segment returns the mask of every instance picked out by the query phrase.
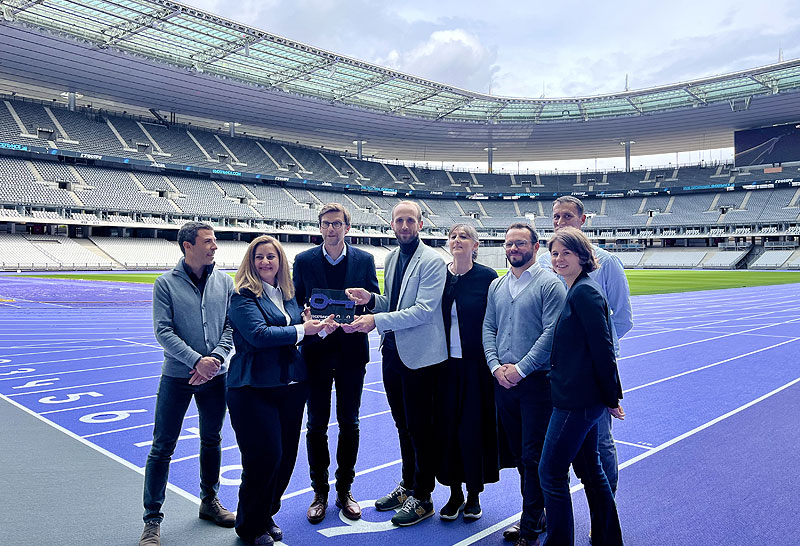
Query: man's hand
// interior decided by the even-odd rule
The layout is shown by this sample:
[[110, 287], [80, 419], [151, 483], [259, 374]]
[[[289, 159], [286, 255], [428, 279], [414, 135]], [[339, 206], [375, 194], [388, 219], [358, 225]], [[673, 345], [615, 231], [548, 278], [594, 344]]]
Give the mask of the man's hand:
[[515, 386], [523, 379], [517, 370], [516, 366], [513, 364], [507, 364], [505, 367], [505, 377], [508, 382]]
[[345, 288], [345, 293], [349, 299], [359, 305], [364, 305], [368, 304], [371, 298], [370, 292], [365, 289], [361, 288]]
[[375, 328], [375, 321], [373, 315], [360, 315], [355, 317], [355, 320], [349, 324], [343, 324], [341, 327], [345, 333], [352, 333], [354, 332], [367, 333]]
[[217, 359], [209, 356], [205, 356], [200, 358], [195, 365], [194, 369], [190, 371], [191, 377], [188, 384], [194, 385], [198, 385], [206, 382], [213, 378], [219, 371], [222, 363]]
[[619, 406], [615, 408], [609, 408], [608, 410], [612, 417], [622, 420], [624, 420], [626, 415], [624, 410], [621, 405], [617, 405]]
[[334, 330], [340, 326], [334, 319], [335, 314], [330, 314], [323, 322], [324, 325], [323, 330], [325, 333], [325, 335], [331, 334]]
[[500, 385], [505, 388], [509, 389], [515, 386], [515, 383], [511, 383], [507, 378], [506, 373], [508, 367], [511, 366], [513, 369], [513, 365], [509, 364], [503, 364], [494, 371], [494, 375]]

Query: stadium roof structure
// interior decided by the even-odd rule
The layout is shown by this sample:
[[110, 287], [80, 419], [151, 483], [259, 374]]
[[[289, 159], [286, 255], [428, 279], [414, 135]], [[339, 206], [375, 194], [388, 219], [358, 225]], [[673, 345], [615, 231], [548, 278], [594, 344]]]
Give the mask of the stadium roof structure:
[[619, 143], [633, 140], [635, 155], [733, 146], [733, 130], [797, 121], [800, 116], [800, 61], [795, 60], [735, 73], [648, 89], [585, 97], [542, 99], [500, 97], [456, 88], [329, 52], [167, 0], [0, 0], [4, 18], [0, 27], [0, 77], [8, 87], [17, 82], [45, 89], [76, 91], [100, 101], [170, 112], [202, 119], [239, 122], [282, 138], [334, 149], [352, 148], [353, 140], [366, 141], [365, 152], [387, 158], [436, 161], [482, 161], [490, 148], [496, 160], [574, 159], [623, 155]]

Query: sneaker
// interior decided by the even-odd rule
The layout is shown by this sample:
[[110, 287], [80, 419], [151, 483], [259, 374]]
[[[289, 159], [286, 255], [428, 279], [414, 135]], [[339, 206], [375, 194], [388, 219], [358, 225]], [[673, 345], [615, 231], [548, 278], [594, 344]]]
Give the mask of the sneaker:
[[475, 520], [481, 518], [482, 514], [482, 511], [478, 496], [477, 495], [474, 497], [468, 497], [465, 506], [463, 513], [464, 519], [471, 519]]
[[417, 523], [434, 515], [434, 510], [432, 500], [420, 500], [410, 496], [404, 503], [402, 507], [398, 512], [391, 520], [392, 523], [399, 526], [409, 526]]
[[143, 532], [139, 541], [139, 546], [160, 546], [160, 521], [150, 521], [145, 524]]
[[402, 485], [398, 485], [391, 493], [375, 501], [375, 508], [379, 511], [387, 511], [396, 509], [401, 507], [405, 502], [413, 493]]
[[459, 514], [464, 508], [466, 504], [462, 495], [451, 495], [448, 501], [441, 509], [439, 514], [441, 519], [447, 521], [452, 521], [457, 519]]
[[220, 527], [233, 528], [235, 524], [235, 517], [232, 513], [222, 506], [218, 498], [216, 497], [209, 501], [203, 500], [200, 505], [198, 518], [211, 521]]

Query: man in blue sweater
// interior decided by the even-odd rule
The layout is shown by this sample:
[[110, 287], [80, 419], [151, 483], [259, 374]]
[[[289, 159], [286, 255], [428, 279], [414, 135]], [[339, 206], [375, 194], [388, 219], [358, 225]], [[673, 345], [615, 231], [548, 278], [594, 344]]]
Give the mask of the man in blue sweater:
[[529, 224], [515, 222], [506, 232], [504, 245], [511, 268], [506, 275], [497, 279], [490, 285], [483, 329], [483, 344], [488, 365], [496, 379], [495, 396], [499, 418], [506, 435], [520, 475], [523, 504], [519, 530], [512, 529], [516, 546], [539, 545], [539, 536], [544, 530], [544, 501], [538, 477], [538, 466], [552, 408], [548, 370], [553, 330], [564, 303], [566, 291], [557, 276], [536, 264], [536, 256], [539, 246], [537, 233]]
[[161, 510], [165, 497], [170, 461], [181, 432], [186, 412], [193, 397], [199, 413], [201, 502], [198, 516], [224, 527], [233, 527], [236, 517], [221, 505], [217, 497], [220, 478], [221, 450], [221, 431], [225, 414], [225, 382], [229, 354], [232, 348], [232, 330], [227, 318], [230, 296], [233, 290], [233, 281], [229, 275], [214, 269], [214, 253], [217, 248], [213, 228], [201, 222], [189, 222], [179, 229], [178, 241], [184, 256], [173, 270], [160, 276], [154, 284], [153, 301], [153, 319], [156, 338], [164, 350], [164, 362], [156, 401], [152, 448], [146, 461], [143, 499], [145, 528], [139, 542], [139, 546], [160, 546], [160, 525], [164, 516]]

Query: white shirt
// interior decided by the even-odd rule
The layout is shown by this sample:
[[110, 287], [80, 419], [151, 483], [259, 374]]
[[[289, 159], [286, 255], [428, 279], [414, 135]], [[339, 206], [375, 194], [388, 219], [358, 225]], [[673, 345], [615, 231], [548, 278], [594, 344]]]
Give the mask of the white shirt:
[[[285, 310], [283, 294], [280, 287], [274, 287], [268, 283], [262, 282], [264, 293], [269, 299], [278, 309], [284, 316], [286, 320], [286, 325], [290, 325], [291, 321], [291, 318]], [[298, 324], [293, 326], [295, 327], [297, 332], [297, 339], [295, 344], [299, 344], [304, 337], [305, 333], [304, 328], [302, 324]]]
[[459, 328], [457, 310], [455, 301], [454, 300], [451, 309], [450, 345], [450, 356], [453, 358], [462, 358], [462, 349], [460, 341], [460, 332]]
[[517, 278], [511, 270], [509, 270], [508, 275], [509, 276], [508, 285], [512, 299], [514, 299], [529, 285], [532, 280], [532, 276], [531, 269], [535, 267], [541, 267], [534, 262], [519, 275]]
[[342, 261], [346, 255], [347, 251], [347, 245], [344, 243], [342, 251], [338, 258], [333, 259], [327, 251], [324, 243], [323, 242], [322, 247], [323, 254], [326, 260], [332, 265], [336, 265]]

